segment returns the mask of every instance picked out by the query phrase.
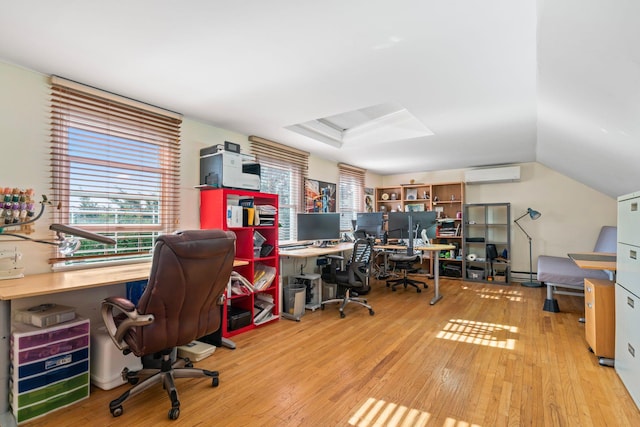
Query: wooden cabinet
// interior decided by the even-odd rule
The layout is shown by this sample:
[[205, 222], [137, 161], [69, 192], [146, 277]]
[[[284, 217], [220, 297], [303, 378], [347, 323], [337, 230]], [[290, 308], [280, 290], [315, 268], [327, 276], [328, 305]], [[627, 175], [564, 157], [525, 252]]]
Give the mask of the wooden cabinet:
[[[492, 282], [504, 284], [510, 283], [510, 227], [510, 203], [490, 203], [486, 204], [464, 204], [464, 225], [463, 262], [466, 280]], [[491, 259], [487, 249], [487, 245], [494, 245], [497, 258]]]
[[[462, 278], [462, 209], [464, 202], [464, 184], [460, 182], [431, 184], [424, 183], [395, 186], [379, 187], [375, 190], [376, 203], [375, 207], [376, 211], [386, 213], [394, 211], [428, 211], [432, 210], [437, 212], [439, 224], [437, 237], [433, 242], [438, 243], [446, 243], [456, 245], [456, 250], [439, 252], [441, 275], [451, 277]], [[433, 262], [430, 267], [432, 271]]]
[[636, 404], [640, 407], [640, 352], [640, 332], [637, 326], [640, 322], [640, 261], [638, 257], [640, 250], [640, 192], [618, 197], [617, 262], [617, 270], [615, 290], [615, 369]]
[[456, 278], [463, 279], [464, 273], [462, 250], [463, 228], [462, 223], [464, 199], [464, 184], [460, 182], [454, 183], [432, 184], [432, 209], [438, 213], [438, 219], [439, 223], [438, 232], [438, 236], [433, 243], [449, 244], [454, 245], [456, 249], [437, 253], [439, 257], [440, 275], [449, 278]]
[[[595, 355], [602, 358], [613, 359], [615, 351], [615, 289], [613, 281], [598, 279], [585, 279], [584, 287], [585, 307], [585, 337], [588, 344]], [[604, 360], [600, 364], [607, 364]]]
[[[233, 231], [236, 235], [236, 259], [247, 261], [245, 265], [233, 269], [254, 285], [257, 289], [246, 294], [238, 294], [229, 289], [223, 311], [222, 322], [222, 337], [230, 337], [278, 319], [280, 314], [279, 310], [280, 304], [278, 245], [278, 195], [251, 191], [228, 189], [201, 189], [200, 224], [203, 229], [216, 228]], [[258, 214], [260, 224], [255, 224], [256, 212], [265, 207], [275, 212], [268, 215]], [[253, 212], [242, 207], [242, 205], [252, 205]], [[263, 313], [261, 307], [273, 305]]]

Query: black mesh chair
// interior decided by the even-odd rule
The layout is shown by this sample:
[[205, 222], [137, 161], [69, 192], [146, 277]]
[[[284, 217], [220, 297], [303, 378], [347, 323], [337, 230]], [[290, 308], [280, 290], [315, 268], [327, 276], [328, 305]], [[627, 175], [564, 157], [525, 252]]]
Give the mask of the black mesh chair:
[[130, 352], [143, 359], [150, 355], [160, 360], [160, 367], [147, 367], [135, 372], [125, 370], [122, 375], [133, 387], [108, 404], [114, 418], [122, 414], [124, 401], [155, 385], [162, 385], [171, 400], [170, 419], [177, 419], [180, 412], [180, 404], [173, 378], [202, 377], [209, 378], [214, 386], [218, 385], [218, 372], [194, 368], [188, 359], [172, 360], [171, 355], [175, 348], [218, 330], [222, 321], [220, 309], [233, 266], [236, 237], [234, 233], [220, 230], [193, 230], [158, 237], [154, 247], [152, 265], [148, 284], [137, 305], [122, 297], [108, 297], [102, 303], [102, 317], [109, 334], [116, 346], [126, 354]]
[[368, 239], [357, 239], [354, 244], [352, 256], [344, 270], [339, 270], [336, 265], [344, 259], [338, 256], [329, 256], [331, 263], [323, 273], [322, 278], [325, 282], [337, 284], [339, 289], [344, 289], [344, 296], [337, 298], [323, 301], [320, 308], [324, 309], [325, 304], [336, 303], [341, 303], [339, 310], [341, 318], [345, 318], [344, 308], [349, 303], [355, 303], [363, 306], [367, 308], [371, 317], [375, 314], [373, 308], [366, 302], [368, 300], [358, 297], [367, 293], [370, 291], [369, 280], [373, 255], [373, 242]]
[[416, 287], [417, 293], [421, 293], [420, 285], [422, 285], [426, 290], [429, 286], [424, 282], [412, 279], [407, 276], [410, 271], [415, 271], [414, 264], [420, 261], [420, 255], [416, 253], [409, 254], [407, 253], [396, 253], [388, 255], [388, 260], [394, 263], [394, 269], [402, 270], [403, 276], [397, 279], [390, 279], [386, 281], [386, 286], [391, 288], [392, 291], [396, 291], [396, 287], [402, 285], [405, 289], [409, 286]]

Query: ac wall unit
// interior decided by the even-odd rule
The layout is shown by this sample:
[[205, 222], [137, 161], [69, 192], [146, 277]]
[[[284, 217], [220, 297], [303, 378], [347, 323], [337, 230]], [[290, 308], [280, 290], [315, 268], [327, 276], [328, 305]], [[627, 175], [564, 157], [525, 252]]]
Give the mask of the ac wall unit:
[[465, 171], [465, 184], [482, 184], [508, 182], [515, 182], [520, 180], [520, 166], [507, 166], [509, 167], [485, 168], [473, 169]]

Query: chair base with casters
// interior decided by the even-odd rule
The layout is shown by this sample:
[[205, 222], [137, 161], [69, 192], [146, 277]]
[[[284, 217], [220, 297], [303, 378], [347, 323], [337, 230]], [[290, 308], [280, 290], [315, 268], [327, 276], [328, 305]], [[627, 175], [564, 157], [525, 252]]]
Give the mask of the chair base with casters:
[[388, 280], [386, 282], [386, 286], [391, 288], [392, 291], [396, 291], [396, 287], [402, 285], [405, 289], [409, 286], [416, 287], [417, 293], [421, 293], [420, 284], [425, 288], [423, 289], [428, 289], [428, 285], [424, 282], [408, 278], [408, 271], [413, 268], [413, 263], [419, 258], [415, 255], [393, 254], [388, 258], [395, 263], [395, 268], [403, 270], [403, 275], [401, 278]]
[[[337, 298], [324, 301], [321, 304], [321, 309], [324, 310], [326, 304], [337, 303], [341, 303], [339, 310], [341, 319], [347, 315], [343, 312], [345, 307], [348, 303], [355, 303], [361, 305], [369, 310], [369, 313], [372, 317], [375, 313], [371, 306], [368, 304], [366, 299], [360, 298], [356, 292], [349, 288], [346, 288], [345, 294], [343, 298]], [[352, 293], [356, 295], [352, 296]]]
[[171, 402], [171, 407], [168, 413], [168, 419], [175, 420], [179, 417], [180, 411], [180, 403], [174, 381], [177, 378], [199, 378], [208, 377], [212, 379], [212, 387], [217, 387], [219, 384], [219, 373], [216, 371], [211, 371], [203, 369], [196, 369], [188, 358], [179, 358], [172, 362], [171, 357], [173, 349], [169, 349], [161, 352], [162, 358], [160, 368], [144, 368], [138, 371], [130, 371], [125, 368], [122, 373], [123, 379], [127, 381], [134, 386], [109, 403], [109, 408], [111, 413], [115, 418], [123, 414], [123, 403], [128, 399], [160, 383], [166, 391]]

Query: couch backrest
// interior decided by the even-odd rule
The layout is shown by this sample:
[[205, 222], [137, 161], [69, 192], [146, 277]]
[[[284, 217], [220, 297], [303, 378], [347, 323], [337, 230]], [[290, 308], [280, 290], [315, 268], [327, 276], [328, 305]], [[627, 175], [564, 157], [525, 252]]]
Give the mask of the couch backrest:
[[613, 226], [602, 226], [599, 236], [594, 249], [594, 252], [602, 252], [617, 253], [617, 227]]

